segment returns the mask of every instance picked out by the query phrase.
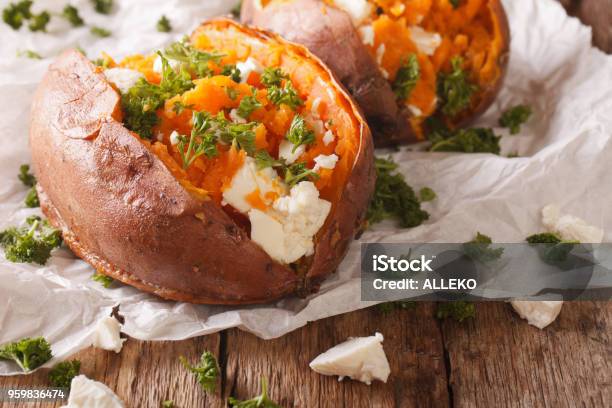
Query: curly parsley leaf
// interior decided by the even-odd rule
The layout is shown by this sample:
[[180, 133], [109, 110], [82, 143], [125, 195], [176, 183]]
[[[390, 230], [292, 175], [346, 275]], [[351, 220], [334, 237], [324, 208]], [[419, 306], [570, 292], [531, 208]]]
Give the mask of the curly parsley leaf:
[[69, 4], [64, 7], [61, 16], [70, 22], [73, 27], [79, 27], [84, 25], [84, 20], [80, 16], [77, 8]]
[[50, 12], [44, 11], [40, 13], [32, 16], [29, 23], [28, 28], [33, 32], [41, 31], [46, 32], [46, 28], [51, 18]]
[[24, 338], [18, 341], [0, 347], [0, 359], [11, 360], [15, 362], [24, 372], [28, 372], [41, 366], [52, 358], [52, 353], [50, 345], [44, 337], [38, 337], [34, 338]]
[[472, 259], [482, 262], [490, 262], [499, 259], [503, 254], [505, 248], [491, 248], [492, 241], [491, 238], [479, 232], [478, 231], [476, 237], [471, 241], [463, 244], [463, 249], [466, 255]]
[[49, 381], [52, 387], [63, 388], [70, 388], [72, 380], [75, 377], [80, 373], [81, 362], [78, 360], [67, 361], [61, 362], [56, 365], [50, 370], [49, 375]]
[[278, 106], [284, 104], [295, 110], [304, 104], [304, 102], [297, 93], [291, 81], [286, 81], [285, 86], [281, 87], [276, 85], [273, 85], [267, 88], [268, 92], [268, 99], [274, 104]]
[[29, 0], [23, 0], [16, 3], [11, 3], [3, 9], [2, 15], [3, 21], [13, 29], [18, 30], [22, 26], [24, 21], [28, 20], [32, 17], [31, 8], [33, 1]]
[[409, 97], [417, 82], [420, 77], [420, 68], [418, 60], [415, 54], [410, 54], [402, 63], [398, 71], [395, 79], [392, 85], [392, 88], [398, 99], [405, 100]]
[[446, 152], [486, 153], [500, 154], [501, 149], [499, 143], [501, 137], [497, 136], [491, 128], [474, 128], [451, 130], [446, 127], [442, 122], [434, 118], [429, 118], [427, 121], [428, 130], [427, 137], [432, 144], [429, 151]]
[[246, 120], [255, 110], [262, 108], [263, 106], [255, 96], [247, 96], [242, 99], [238, 108], [238, 115]]
[[452, 69], [450, 73], [443, 73], [439, 76], [437, 90], [438, 97], [440, 98], [442, 112], [447, 115], [451, 116], [455, 116], [470, 105], [473, 94], [477, 91], [478, 87], [470, 83], [466, 72], [462, 69], [463, 61], [462, 57], [454, 57], [451, 61]]
[[[241, 80], [241, 75], [240, 71], [235, 64], [228, 64], [223, 67], [221, 74], [222, 75], [230, 77], [234, 82], [239, 83]], [[234, 88], [227, 88], [229, 92], [230, 89], [235, 92], [236, 92]], [[236, 98], [230, 96], [231, 100], [235, 99]]]
[[19, 180], [26, 186], [31, 187], [35, 186], [36, 182], [36, 180], [35, 176], [31, 173], [30, 172], [30, 167], [28, 164], [24, 164], [20, 166], [20, 171], [18, 177]]
[[458, 322], [462, 322], [467, 319], [475, 317], [475, 306], [473, 303], [465, 301], [454, 301], [450, 302], [446, 302], [438, 303], [436, 313], [436, 317], [441, 320], [451, 318]]
[[548, 233], [542, 233], [534, 234], [526, 238], [526, 241], [531, 244], [557, 244], [562, 242], [562, 240], [558, 234], [554, 233], [546, 232]]
[[98, 26], [92, 26], [90, 30], [91, 34], [101, 38], [105, 38], [110, 36], [112, 35], [111, 31], [108, 30]]
[[156, 25], [157, 31], [162, 32], [168, 33], [168, 32], [172, 31], [172, 27], [170, 22], [168, 18], [164, 15], [162, 15], [158, 21]]
[[397, 172], [397, 164], [390, 160], [380, 158], [376, 158], [375, 163], [377, 175], [377, 180], [374, 195], [367, 212], [367, 220], [370, 225], [374, 224], [388, 218], [397, 218], [400, 222], [401, 227], [405, 228], [416, 227], [429, 218], [429, 214], [425, 211], [421, 209], [421, 204], [413, 190], [406, 182], [403, 175]]
[[285, 183], [290, 187], [291, 187], [302, 181], [315, 181], [319, 179], [319, 174], [308, 168], [305, 162], [298, 162], [288, 165], [284, 159], [275, 159], [265, 150], [256, 152], [255, 157], [257, 168], [261, 170], [262, 168], [270, 167], [278, 169], [283, 176]]
[[109, 276], [96, 272], [91, 276], [91, 279], [99, 283], [105, 288], [109, 288], [113, 285], [114, 279]]
[[261, 388], [262, 390], [260, 395], [251, 399], [243, 401], [237, 399], [231, 396], [228, 401], [230, 406], [236, 408], [282, 408], [278, 404], [271, 400], [269, 398], [267, 394], [268, 383], [266, 378], [261, 378]]
[[193, 366], [189, 364], [185, 357], [180, 356], [180, 360], [184, 367], [196, 375], [198, 383], [200, 384], [205, 391], [214, 392], [216, 388], [216, 384], [219, 376], [220, 371], [218, 363], [214, 355], [210, 351], [205, 351], [201, 356], [200, 361], [197, 365]]
[[419, 198], [421, 202], [427, 202], [435, 200], [437, 196], [436, 194], [431, 188], [427, 187], [423, 187], [419, 192]]
[[22, 263], [33, 262], [42, 265], [44, 265], [50, 256], [52, 250], [62, 245], [62, 240], [60, 231], [50, 226], [46, 220], [42, 220], [37, 216], [31, 216], [26, 219], [26, 226], [20, 228], [12, 227], [0, 232], [0, 244], [5, 250], [6, 259], [12, 262]]
[[110, 14], [111, 11], [113, 6], [113, 0], [91, 0], [94, 6], [95, 11], [101, 14]]
[[307, 145], [311, 144], [315, 142], [315, 133], [307, 127], [306, 123], [304, 119], [300, 114], [296, 114], [293, 119], [287, 134], [286, 135], [286, 139], [294, 145], [292, 151], [294, 154], [298, 147], [302, 145]]
[[213, 72], [209, 66], [209, 62], [212, 62], [218, 65], [225, 54], [215, 53], [210, 53], [198, 50], [189, 43], [187, 39], [183, 39], [182, 41], [174, 42], [164, 49], [163, 53], [164, 57], [170, 60], [178, 61], [184, 69], [200, 78], [212, 76]]
[[40, 206], [40, 201], [35, 187], [31, 187], [26, 195], [25, 199], [24, 200], [24, 204], [29, 208], [36, 208]]
[[546, 264], [557, 265], [565, 261], [575, 245], [580, 243], [577, 241], [567, 241], [562, 239], [558, 234], [549, 232], [531, 235], [525, 239], [531, 245], [541, 244], [536, 246], [540, 257]]
[[275, 86], [280, 88], [283, 80], [288, 80], [289, 76], [283, 72], [280, 68], [267, 67], [264, 70], [261, 77], [261, 82], [264, 86], [269, 87]]
[[532, 110], [529, 106], [523, 105], [517, 105], [503, 112], [503, 113], [499, 120], [499, 125], [505, 128], [509, 128], [510, 134], [514, 135], [520, 132], [521, 125], [528, 121], [532, 114]]

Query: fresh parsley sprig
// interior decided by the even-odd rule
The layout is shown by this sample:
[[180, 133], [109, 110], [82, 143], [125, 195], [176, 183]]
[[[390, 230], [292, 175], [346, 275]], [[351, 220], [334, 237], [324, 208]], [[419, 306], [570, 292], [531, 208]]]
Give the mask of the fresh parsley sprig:
[[499, 120], [499, 125], [510, 130], [510, 134], [514, 135], [520, 132], [521, 125], [528, 121], [532, 114], [532, 110], [529, 106], [525, 105], [517, 105], [503, 112]]
[[304, 119], [300, 114], [296, 114], [293, 119], [287, 134], [286, 135], [286, 139], [294, 145], [292, 151], [294, 154], [298, 147], [302, 145], [307, 145], [311, 144], [315, 142], [315, 132], [308, 128]]
[[261, 380], [261, 390], [262, 390], [260, 395], [251, 399], [242, 401], [237, 399], [231, 396], [228, 401], [230, 406], [236, 408], [282, 408], [277, 403], [269, 399], [267, 394], [268, 386], [267, 380], [264, 376]]
[[441, 109], [444, 114], [453, 117], [468, 107], [471, 102], [473, 94], [478, 90], [477, 86], [469, 82], [467, 72], [462, 68], [464, 60], [460, 57], [454, 57], [451, 60], [452, 71], [448, 73], [441, 74], [438, 81], [437, 93], [441, 103]]
[[54, 228], [46, 221], [37, 216], [31, 216], [26, 219], [26, 226], [20, 228], [14, 227], [10, 227], [0, 233], [0, 244], [5, 250], [5, 255], [8, 260], [12, 262], [23, 263], [33, 262], [42, 265], [46, 263], [50, 256], [52, 250], [62, 245], [62, 240], [60, 231]]
[[288, 80], [289, 76], [283, 72], [281, 68], [268, 67], [264, 69], [261, 78], [261, 82], [264, 86], [269, 87], [275, 86], [280, 88], [283, 80]]
[[199, 50], [194, 47], [188, 42], [187, 37], [181, 41], [174, 42], [164, 49], [163, 56], [170, 60], [179, 61], [186, 70], [200, 78], [212, 76], [213, 72], [209, 65], [209, 61], [219, 65], [225, 54], [217, 53], [210, 53]]
[[290, 188], [300, 182], [305, 180], [314, 181], [318, 180], [320, 176], [315, 172], [307, 167], [306, 163], [298, 162], [288, 165], [284, 159], [274, 159], [266, 150], [260, 150], [255, 155], [256, 164], [258, 169], [262, 169], [267, 167], [271, 167], [279, 170], [283, 176], [285, 182]]
[[79, 375], [81, 364], [80, 360], [74, 360], [61, 362], [56, 365], [50, 370], [49, 375], [49, 381], [52, 387], [63, 388], [70, 388], [71, 383], [73, 378]]
[[499, 259], [503, 254], [505, 248], [491, 248], [492, 240], [489, 236], [477, 232], [477, 234], [473, 240], [463, 244], [463, 250], [469, 258], [483, 262], [490, 262]]
[[81, 17], [77, 8], [69, 4], [65, 6], [61, 15], [64, 18], [74, 27], [79, 27], [84, 25], [84, 21]]
[[241, 101], [237, 111], [239, 116], [247, 120], [251, 114], [256, 110], [262, 108], [263, 106], [259, 100], [254, 96], [245, 96]]
[[215, 390], [220, 371], [217, 360], [211, 352], [205, 351], [201, 356], [199, 363], [194, 366], [189, 364], [185, 357], [181, 356], [179, 358], [184, 367], [196, 375], [198, 382], [206, 392], [214, 392]]
[[50, 345], [44, 337], [37, 337], [35, 338], [24, 338], [20, 340], [0, 347], [0, 359], [9, 360], [13, 361], [25, 372], [31, 371], [43, 365], [52, 358], [52, 353]]
[[398, 99], [403, 100], [407, 99], [416, 85], [420, 77], [420, 68], [418, 60], [415, 54], [410, 54], [402, 63], [398, 71], [395, 79], [392, 85], [392, 88]]

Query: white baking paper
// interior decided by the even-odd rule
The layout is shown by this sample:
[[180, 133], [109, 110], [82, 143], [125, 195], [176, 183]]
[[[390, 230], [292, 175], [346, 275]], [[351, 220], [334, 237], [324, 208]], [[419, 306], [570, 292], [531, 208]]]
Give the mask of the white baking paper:
[[[503, 129], [496, 130], [503, 135], [503, 155], [430, 153], [403, 149], [392, 154], [411, 185], [417, 189], [427, 185], [437, 192], [438, 199], [424, 206], [431, 215], [430, 221], [414, 229], [397, 229], [392, 222], [384, 222], [362, 236], [361, 241], [380, 242], [466, 242], [479, 230], [499, 242], [521, 242], [527, 235], [541, 230], [540, 209], [550, 203], [559, 203], [563, 211], [581, 217], [591, 224], [612, 232], [612, 180], [612, 58], [591, 47], [591, 30], [572, 18], [554, 0], [504, 0], [512, 32], [512, 49], [508, 76], [498, 100], [480, 122], [493, 127], [502, 109], [518, 102], [534, 106], [534, 117], [518, 136], [509, 136]], [[64, 249], [57, 251], [46, 267], [9, 263], [0, 254], [0, 344], [28, 336], [44, 335], [52, 344], [55, 359], [61, 359], [87, 346], [96, 321], [118, 304], [125, 319], [124, 333], [145, 340], [177, 340], [206, 334], [235, 326], [266, 339], [281, 336], [314, 320], [372, 305], [360, 301], [359, 244], [356, 240], [338, 272], [325, 282], [319, 292], [307, 299], [288, 298], [274, 304], [250, 307], [214, 307], [165, 301], [124, 285], [106, 289], [90, 279], [93, 269]], [[27, 143], [29, 107], [36, 86], [50, 62], [61, 50], [78, 45], [93, 59], [103, 50], [114, 56], [150, 51], [191, 31], [202, 19], [227, 12], [237, 2], [218, 0], [118, 0], [111, 17], [94, 13], [88, 0], [71, 0], [87, 23], [111, 29], [113, 36], [102, 40], [91, 35], [86, 27], [74, 29], [55, 16], [49, 33], [31, 33], [24, 28], [17, 32], [0, 23], [0, 228], [21, 222], [31, 211], [21, 205], [27, 189], [15, 178], [20, 164], [30, 162]], [[154, 25], [163, 13], [170, 19], [175, 30], [169, 34], [158, 33]], [[65, 2], [37, 0], [34, 8], [60, 11]], [[31, 49], [46, 57], [40, 61], [15, 57], [18, 50]], [[14, 374], [16, 368], [0, 361], [0, 375]], [[521, 158], [505, 158], [507, 154], [517, 152]]]

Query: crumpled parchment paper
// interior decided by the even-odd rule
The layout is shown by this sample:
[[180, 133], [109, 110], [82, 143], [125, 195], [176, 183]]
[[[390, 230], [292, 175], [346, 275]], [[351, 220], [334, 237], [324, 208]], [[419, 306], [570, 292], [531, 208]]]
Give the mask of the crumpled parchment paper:
[[[560, 204], [563, 210], [605, 230], [609, 241], [612, 228], [612, 180], [612, 58], [591, 47], [591, 30], [569, 16], [554, 0], [506, 0], [505, 4], [512, 32], [511, 60], [505, 84], [494, 106], [482, 118], [479, 123], [494, 127], [502, 109], [519, 102], [532, 105], [535, 115], [518, 136], [510, 136], [501, 128], [503, 155], [430, 153], [406, 148], [391, 154], [415, 190], [427, 185], [436, 191], [438, 198], [424, 207], [432, 215], [429, 221], [414, 229], [399, 229], [391, 222], [384, 222], [360, 237], [362, 242], [466, 242], [479, 230], [499, 242], [518, 242], [541, 229], [540, 208], [552, 202]], [[108, 290], [90, 279], [94, 269], [64, 249], [57, 251], [46, 267], [8, 262], [0, 253], [0, 344], [28, 336], [44, 335], [50, 342], [57, 360], [88, 346], [96, 321], [118, 304], [125, 319], [123, 333], [142, 340], [178, 340], [210, 333], [235, 326], [264, 338], [275, 338], [317, 319], [366, 307], [374, 302], [360, 302], [359, 244], [356, 240], [338, 271], [323, 284], [320, 292], [307, 299], [288, 298], [273, 304], [250, 307], [214, 307], [165, 301], [127, 286], [117, 285]], [[87, 27], [73, 29], [62, 19], [53, 17], [48, 33], [30, 33], [25, 27], [17, 32], [0, 23], [0, 220], [0, 229], [21, 222], [27, 215], [38, 212], [21, 205], [27, 189], [15, 178], [20, 164], [30, 162], [27, 133], [30, 103], [37, 84], [55, 55], [68, 47], [81, 46], [90, 58], [97, 58], [102, 50], [119, 57], [136, 52], [147, 52], [190, 32], [202, 19], [228, 12], [236, 2], [220, 0], [117, 0], [112, 16], [96, 15], [88, 0], [71, 0], [87, 23], [111, 29], [113, 37], [100, 39], [91, 35]], [[163, 13], [170, 19], [174, 28], [171, 34], [158, 33], [154, 25]], [[33, 9], [49, 9], [60, 12], [65, 3], [37, 0]], [[32, 49], [45, 57], [41, 61], [15, 57], [18, 50]], [[0, 361], [0, 375], [15, 374], [15, 366]], [[505, 158], [508, 153], [518, 153], [520, 158]]]

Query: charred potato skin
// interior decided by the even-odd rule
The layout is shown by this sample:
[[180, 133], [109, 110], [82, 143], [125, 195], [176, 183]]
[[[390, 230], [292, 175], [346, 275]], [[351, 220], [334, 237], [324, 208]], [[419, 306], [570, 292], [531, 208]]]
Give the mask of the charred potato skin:
[[[262, 7], [261, 0], [243, 0], [241, 12], [241, 22], [271, 30], [290, 40], [304, 45], [327, 64], [349, 91], [363, 110], [372, 129], [376, 147], [387, 147], [419, 141], [409, 122], [411, 112], [405, 107], [400, 107], [388, 81], [384, 79], [375, 62], [363, 44], [347, 13], [327, 4], [321, 0], [289, 0], [278, 2], [271, 2]], [[466, 126], [473, 122], [492, 105], [503, 83], [509, 58], [510, 31], [507, 16], [500, 0], [493, 0], [490, 4], [491, 11], [497, 19], [502, 37], [503, 45], [498, 62], [502, 74], [481, 95], [477, 104], [450, 124], [454, 127]]]
[[[38, 180], [37, 188], [43, 211], [53, 225], [61, 230], [66, 243], [76, 255], [92, 265], [98, 272], [166, 299], [209, 304], [251, 304], [268, 302], [314, 286], [311, 281], [319, 280], [334, 272], [356, 232], [357, 221], [362, 217], [373, 190], [373, 148], [369, 131], [356, 106], [354, 113], [362, 124], [361, 146], [340, 201], [333, 208], [315, 244], [315, 254], [304, 262], [308, 267], [300, 273], [271, 259], [223, 210], [211, 201], [198, 199], [186, 191], [165, 166], [138, 137], [125, 128], [120, 121], [120, 96], [93, 64], [77, 51], [66, 51], [50, 68], [37, 89], [31, 111], [30, 140], [34, 172]], [[250, 35], [285, 42], [274, 35], [253, 29], [242, 28]], [[310, 58], [315, 58], [302, 47], [287, 43], [288, 50]], [[214, 24], [218, 29], [237, 24], [227, 20], [213, 20], [202, 24]], [[335, 88], [348, 99], [339, 85]], [[356, 209], [346, 209], [350, 202]]]

